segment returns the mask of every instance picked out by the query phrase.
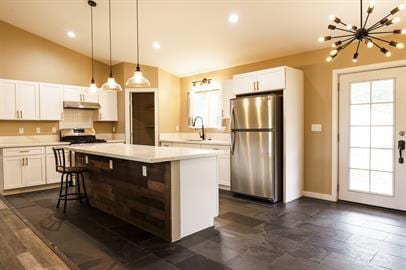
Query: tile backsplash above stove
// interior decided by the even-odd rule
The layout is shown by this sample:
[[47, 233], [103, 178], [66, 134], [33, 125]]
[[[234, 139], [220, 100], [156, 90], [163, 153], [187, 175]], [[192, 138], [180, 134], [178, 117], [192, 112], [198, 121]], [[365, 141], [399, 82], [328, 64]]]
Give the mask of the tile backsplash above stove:
[[59, 121], [59, 127], [60, 129], [73, 128], [93, 128], [93, 121], [94, 117], [93, 115], [94, 111], [92, 110], [88, 110], [68, 109], [64, 109], [64, 119], [61, 121]]

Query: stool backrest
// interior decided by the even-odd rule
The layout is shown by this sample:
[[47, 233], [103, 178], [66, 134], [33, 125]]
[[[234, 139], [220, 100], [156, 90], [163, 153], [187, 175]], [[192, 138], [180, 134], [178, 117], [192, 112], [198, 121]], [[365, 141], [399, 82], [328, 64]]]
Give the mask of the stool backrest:
[[63, 169], [64, 172], [66, 168], [65, 152], [64, 148], [58, 148], [54, 147], [53, 149], [55, 160], [55, 164], [57, 172], [59, 168], [60, 169]]

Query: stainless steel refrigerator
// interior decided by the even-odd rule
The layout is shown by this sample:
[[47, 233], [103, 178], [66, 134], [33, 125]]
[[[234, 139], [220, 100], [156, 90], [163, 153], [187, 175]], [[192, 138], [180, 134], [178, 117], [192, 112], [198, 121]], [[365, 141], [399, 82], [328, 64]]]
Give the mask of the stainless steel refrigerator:
[[283, 97], [279, 95], [273, 95], [268, 94], [264, 95], [239, 97], [231, 100], [231, 191], [237, 193], [263, 198], [275, 202], [282, 200], [283, 196], [282, 186], [283, 182]]

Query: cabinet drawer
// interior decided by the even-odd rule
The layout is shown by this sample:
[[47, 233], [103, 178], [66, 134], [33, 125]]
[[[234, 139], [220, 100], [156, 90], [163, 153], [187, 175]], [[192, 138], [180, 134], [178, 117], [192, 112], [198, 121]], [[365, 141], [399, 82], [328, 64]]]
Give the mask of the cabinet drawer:
[[219, 145], [203, 145], [202, 143], [201, 148], [202, 149], [207, 149], [221, 151], [222, 154], [219, 156], [230, 156], [230, 148], [229, 146]]
[[161, 146], [164, 147], [172, 147], [172, 143], [165, 142], [161, 142]]
[[[53, 154], [53, 149], [54, 147], [59, 148], [61, 148], [65, 145], [54, 145], [52, 146], [46, 146], [45, 149], [45, 153], [48, 154]], [[65, 152], [70, 152], [66, 150], [65, 150]]]
[[44, 154], [44, 147], [25, 147], [23, 148], [7, 148], [3, 150], [3, 155], [4, 157], [17, 156], [23, 156], [36, 155], [40, 155]]

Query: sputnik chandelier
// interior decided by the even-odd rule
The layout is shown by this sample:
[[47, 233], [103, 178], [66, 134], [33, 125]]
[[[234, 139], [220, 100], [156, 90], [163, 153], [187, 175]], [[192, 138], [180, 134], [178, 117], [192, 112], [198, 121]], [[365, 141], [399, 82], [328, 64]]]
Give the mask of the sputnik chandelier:
[[328, 30], [339, 31], [343, 33], [336, 36], [325, 36], [319, 38], [319, 42], [323, 42], [333, 40], [337, 40], [332, 45], [333, 49], [330, 54], [326, 59], [327, 62], [331, 62], [340, 52], [354, 42], [357, 43], [356, 50], [353, 56], [353, 63], [357, 62], [359, 55], [360, 47], [361, 43], [365, 43], [368, 48], [377, 47], [385, 56], [390, 57], [392, 53], [382, 44], [386, 44], [399, 49], [404, 49], [404, 44], [398, 42], [386, 40], [377, 36], [384, 34], [406, 34], [406, 29], [398, 29], [390, 31], [382, 31], [382, 27], [387, 27], [393, 24], [399, 23], [401, 17], [393, 17], [398, 13], [406, 6], [402, 4], [390, 11], [390, 13], [377, 22], [371, 25], [368, 25], [368, 20], [374, 9], [375, 1], [371, 1], [368, 6], [366, 20], [363, 19], [363, 1], [361, 0], [360, 3], [360, 23], [359, 27], [344, 23], [342, 19], [333, 15], [329, 18], [332, 23], [328, 25]]

